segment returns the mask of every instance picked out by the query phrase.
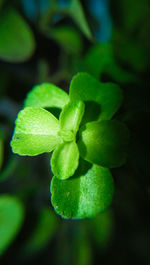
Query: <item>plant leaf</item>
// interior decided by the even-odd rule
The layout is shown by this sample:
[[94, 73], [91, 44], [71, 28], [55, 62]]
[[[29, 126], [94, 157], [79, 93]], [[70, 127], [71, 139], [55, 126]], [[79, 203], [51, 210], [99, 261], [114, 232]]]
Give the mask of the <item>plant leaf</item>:
[[28, 59], [32, 54], [35, 48], [35, 43], [33, 35], [30, 28], [29, 27], [21, 16], [16, 10], [12, 9], [6, 9], [1, 13], [0, 20], [0, 34], [1, 38], [0, 45], [0, 58], [6, 61], [11, 62], [20, 62]]
[[109, 170], [105, 168], [95, 165], [91, 165], [84, 160], [80, 160], [78, 169], [73, 177], [67, 180], [61, 181], [57, 177], [53, 177], [51, 184], [51, 195], [52, 193], [51, 200], [52, 204], [58, 214], [65, 218], [78, 218], [93, 217], [100, 212], [103, 212], [110, 204], [112, 200], [113, 195], [114, 187], [113, 179]]
[[81, 38], [79, 34], [73, 27], [60, 26], [52, 29], [51, 28], [50, 34], [52, 38], [56, 41], [65, 49], [67, 53], [70, 52], [71, 54], [73, 53], [77, 54], [81, 52], [83, 44]]
[[73, 140], [72, 142], [68, 142], [58, 145], [58, 146], [54, 151], [52, 155], [51, 162], [51, 166], [53, 174], [58, 178], [62, 180], [62, 179], [66, 179], [72, 176], [77, 168], [78, 167], [79, 159], [79, 153], [77, 145]]
[[32, 255], [32, 256], [44, 248], [49, 242], [52, 238], [56, 230], [58, 224], [56, 216], [50, 209], [45, 207], [41, 210], [40, 211], [38, 215], [37, 223], [35, 223], [35, 227], [32, 234], [31, 235], [27, 240], [23, 249], [26, 255]]
[[[85, 115], [89, 116], [89, 112], [93, 115], [93, 119], [94, 121], [95, 109], [94, 104], [90, 104], [93, 103], [97, 103], [100, 109], [99, 108], [99, 113], [97, 117], [97, 120], [108, 120], [112, 118], [112, 117], [116, 112], [119, 108], [122, 102], [122, 93], [118, 85], [111, 83], [101, 83], [90, 75], [86, 73], [78, 73], [78, 74], [74, 76], [71, 82], [69, 95], [71, 100], [81, 100], [85, 102], [86, 104], [90, 103], [88, 107], [89, 108], [85, 108]], [[86, 117], [86, 122], [88, 121], [88, 117]], [[87, 112], [88, 110], [88, 115], [86, 114]]]
[[60, 129], [64, 130], [68, 130], [72, 131], [76, 133], [78, 131], [79, 127], [80, 124], [84, 113], [84, 103], [81, 101], [77, 101], [75, 102], [70, 102], [66, 105], [65, 106], [62, 111], [60, 115]]
[[69, 11], [70, 15], [74, 20], [85, 35], [87, 38], [91, 39], [92, 37], [91, 32], [87, 23], [83, 10], [82, 6], [79, 0], [71, 0], [70, 6], [69, 7]]
[[41, 108], [35, 107], [29, 107], [19, 112], [16, 122], [15, 130], [11, 144], [13, 152], [18, 154], [21, 155], [28, 155], [32, 156], [40, 154], [44, 152], [51, 152], [56, 146], [59, 141], [59, 136], [58, 138], [57, 133], [59, 129], [59, 123], [57, 119], [49, 112]]
[[34, 86], [33, 88], [28, 94], [24, 104], [25, 107], [40, 107], [47, 108], [54, 107], [62, 109], [68, 102], [69, 101], [69, 97], [67, 93], [61, 89], [54, 85], [50, 83], [42, 83], [42, 84]]
[[129, 133], [127, 127], [122, 123], [116, 120], [107, 121], [95, 122], [88, 123], [80, 129], [79, 134], [79, 139], [78, 144], [79, 150], [81, 157], [89, 162], [100, 165], [106, 167], [111, 168], [120, 166], [125, 163], [127, 152], [127, 146], [129, 138]]
[[23, 221], [24, 215], [24, 211], [23, 206], [20, 201], [16, 198], [8, 195], [1, 195], [0, 198], [0, 255], [2, 255], [12, 241], [18, 233]]

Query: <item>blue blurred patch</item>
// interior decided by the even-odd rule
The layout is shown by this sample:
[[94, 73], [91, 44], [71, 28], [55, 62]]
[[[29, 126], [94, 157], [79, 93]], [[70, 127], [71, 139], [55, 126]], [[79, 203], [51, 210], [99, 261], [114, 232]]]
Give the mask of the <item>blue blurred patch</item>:
[[100, 42], [107, 42], [110, 40], [112, 31], [112, 23], [109, 10], [109, 0], [88, 0], [88, 5], [89, 9], [93, 16], [97, 19], [98, 23], [98, 27], [96, 30], [94, 35], [97, 41], [98, 40]]
[[25, 14], [30, 20], [34, 21], [37, 17], [37, 15], [40, 15], [45, 14], [50, 7], [50, 4], [51, 0], [21, 0], [23, 8]]

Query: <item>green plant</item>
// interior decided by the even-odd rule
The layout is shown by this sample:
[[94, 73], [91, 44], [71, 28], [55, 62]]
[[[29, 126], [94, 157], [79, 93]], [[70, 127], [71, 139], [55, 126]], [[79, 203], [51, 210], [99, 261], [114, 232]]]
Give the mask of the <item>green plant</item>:
[[[109, 206], [112, 200], [114, 188], [113, 178], [108, 168], [121, 166], [125, 162], [126, 156], [126, 151], [129, 135], [126, 126], [117, 120], [110, 120], [119, 108], [122, 102], [122, 93], [120, 89], [116, 84], [108, 83], [101, 83], [87, 73], [79, 73], [72, 78], [69, 90], [69, 95], [54, 85], [48, 83], [44, 83], [33, 88], [26, 98], [23, 110], [20, 111], [17, 118], [14, 134], [11, 143], [13, 152], [22, 155], [34, 156], [46, 152], [50, 152], [54, 150], [51, 160], [51, 168], [54, 176], [51, 182], [51, 201], [57, 213], [66, 218], [82, 218], [95, 216], [98, 212], [102, 212]], [[58, 120], [51, 112], [55, 112], [58, 108], [62, 110]]]

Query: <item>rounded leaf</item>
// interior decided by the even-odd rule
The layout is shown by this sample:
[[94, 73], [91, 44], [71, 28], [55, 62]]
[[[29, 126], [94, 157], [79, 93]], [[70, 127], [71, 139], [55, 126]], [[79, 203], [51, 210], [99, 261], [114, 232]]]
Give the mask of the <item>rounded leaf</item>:
[[121, 166], [125, 162], [127, 153], [127, 148], [129, 137], [129, 133], [127, 128], [124, 124], [120, 122], [115, 120], [110, 121], [92, 122], [86, 124], [86, 125], [82, 126], [79, 132], [79, 137], [78, 146], [81, 157], [91, 163], [97, 164], [106, 167], [111, 168]]
[[35, 48], [35, 43], [33, 35], [30, 28], [29, 27], [21, 16], [16, 10], [12, 9], [7, 9], [2, 12], [2, 13], [0, 17], [0, 39], [1, 37], [0, 44], [0, 58], [6, 61], [11, 62], [20, 62], [28, 59], [32, 54]]
[[[93, 120], [95, 120], [94, 118], [95, 112], [95, 107], [97, 110], [97, 105], [99, 105], [99, 108], [96, 120], [107, 120], [111, 119], [112, 117], [116, 112], [119, 108], [122, 102], [122, 93], [118, 85], [111, 83], [101, 83], [90, 75], [86, 73], [78, 73], [78, 74], [74, 76], [71, 82], [69, 92], [70, 100], [80, 100], [84, 102], [85, 104], [85, 115], [83, 116], [89, 116], [89, 112], [94, 115], [93, 116]], [[86, 117], [86, 121], [89, 121], [87, 117]], [[88, 105], [86, 104], [89, 103]]]
[[114, 188], [114, 184], [113, 179], [109, 170], [105, 168], [95, 165], [91, 165], [85, 161], [81, 160], [78, 168], [74, 176], [68, 180], [60, 181], [57, 177], [53, 177], [51, 184], [51, 195], [52, 193], [51, 201], [54, 208], [56, 212], [60, 215], [65, 218], [78, 218], [92, 217], [96, 215], [100, 212], [103, 212], [111, 203], [113, 195]]
[[15, 237], [19, 230], [22, 224], [24, 216], [24, 211], [23, 206], [20, 201], [16, 198], [8, 195], [1, 195], [0, 198], [0, 256], [4, 252]]
[[13, 137], [11, 142], [11, 146], [14, 153], [16, 153], [20, 155], [28, 155], [32, 156], [40, 154], [46, 152], [50, 152], [55, 148], [59, 141], [59, 137], [57, 134], [59, 130], [59, 123], [57, 119], [49, 112], [41, 108], [35, 107], [28, 107], [21, 111], [20, 111], [16, 120], [16, 124]]
[[42, 83], [42, 84], [34, 86], [33, 88], [28, 94], [24, 104], [24, 107], [33, 107], [52, 108], [58, 108], [62, 109], [68, 102], [69, 101], [69, 97], [67, 93], [58, 87], [50, 83]]

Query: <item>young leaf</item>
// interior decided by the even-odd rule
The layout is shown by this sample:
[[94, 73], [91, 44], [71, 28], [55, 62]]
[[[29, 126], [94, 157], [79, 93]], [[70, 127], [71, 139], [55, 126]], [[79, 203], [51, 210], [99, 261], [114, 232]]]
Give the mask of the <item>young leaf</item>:
[[0, 255], [2, 255], [17, 234], [22, 224], [24, 216], [24, 211], [23, 206], [20, 201], [16, 198], [8, 195], [1, 195], [0, 198]]
[[100, 165], [106, 167], [111, 168], [120, 166], [125, 163], [127, 152], [126, 154], [129, 137], [129, 133], [127, 128], [124, 124], [120, 122], [115, 120], [110, 121], [92, 122], [82, 126], [79, 132], [79, 139], [78, 144], [79, 150], [81, 157], [89, 162]]
[[68, 130], [72, 131], [76, 133], [78, 131], [79, 127], [80, 124], [84, 113], [84, 103], [81, 101], [77, 101], [75, 102], [70, 102], [66, 105], [65, 106], [62, 111], [60, 115], [60, 129], [64, 130]]
[[14, 153], [16, 153], [20, 155], [28, 155], [32, 156], [40, 154], [44, 152], [51, 152], [56, 146], [59, 141], [59, 137], [57, 135], [59, 128], [59, 123], [57, 119], [49, 112], [41, 108], [35, 107], [29, 107], [19, 112], [16, 122], [16, 125], [12, 141], [11, 142], [12, 149]]
[[28, 59], [32, 54], [35, 48], [35, 43], [33, 35], [29, 27], [23, 19], [18, 12], [13, 9], [7, 9], [2, 12], [2, 13], [0, 17], [0, 34], [1, 38], [0, 43], [0, 58], [6, 61], [11, 62], [20, 62]]
[[82, 6], [79, 0], [71, 0], [70, 6], [69, 7], [69, 11], [70, 15], [74, 20], [85, 35], [87, 38], [91, 39], [92, 37], [91, 32], [87, 23], [83, 10]]
[[[108, 120], [112, 118], [112, 117], [116, 112], [119, 108], [122, 102], [122, 93], [118, 85], [111, 83], [101, 83], [90, 75], [86, 73], [78, 73], [78, 74], [74, 76], [71, 82], [70, 87], [70, 93], [69, 91], [70, 100], [81, 100], [88, 103], [89, 102], [94, 102], [99, 104], [100, 106], [100, 113], [97, 119], [98, 120]], [[90, 111], [92, 114], [93, 110], [92, 105], [91, 106]], [[85, 114], [86, 116], [86, 112], [85, 110]]]
[[78, 218], [92, 217], [101, 212], [105, 210], [110, 204], [112, 200], [113, 195], [114, 187], [113, 179], [109, 170], [105, 168], [95, 165], [91, 165], [84, 160], [80, 160], [79, 166], [74, 176], [68, 180], [60, 181], [57, 177], [53, 177], [51, 184], [51, 195], [52, 193], [51, 200], [52, 204], [58, 214], [65, 218]]
[[72, 176], [74, 173], [78, 166], [79, 160], [79, 153], [77, 145], [73, 140], [72, 142], [68, 142], [58, 145], [58, 146], [54, 151], [52, 155], [51, 162], [51, 166], [53, 174], [58, 178], [62, 180], [66, 179]]
[[61, 89], [54, 85], [50, 83], [42, 83], [42, 84], [34, 86], [33, 88], [28, 94], [24, 104], [24, 107], [41, 107], [46, 108], [54, 107], [62, 109], [68, 102], [69, 101], [69, 97], [67, 93]]

